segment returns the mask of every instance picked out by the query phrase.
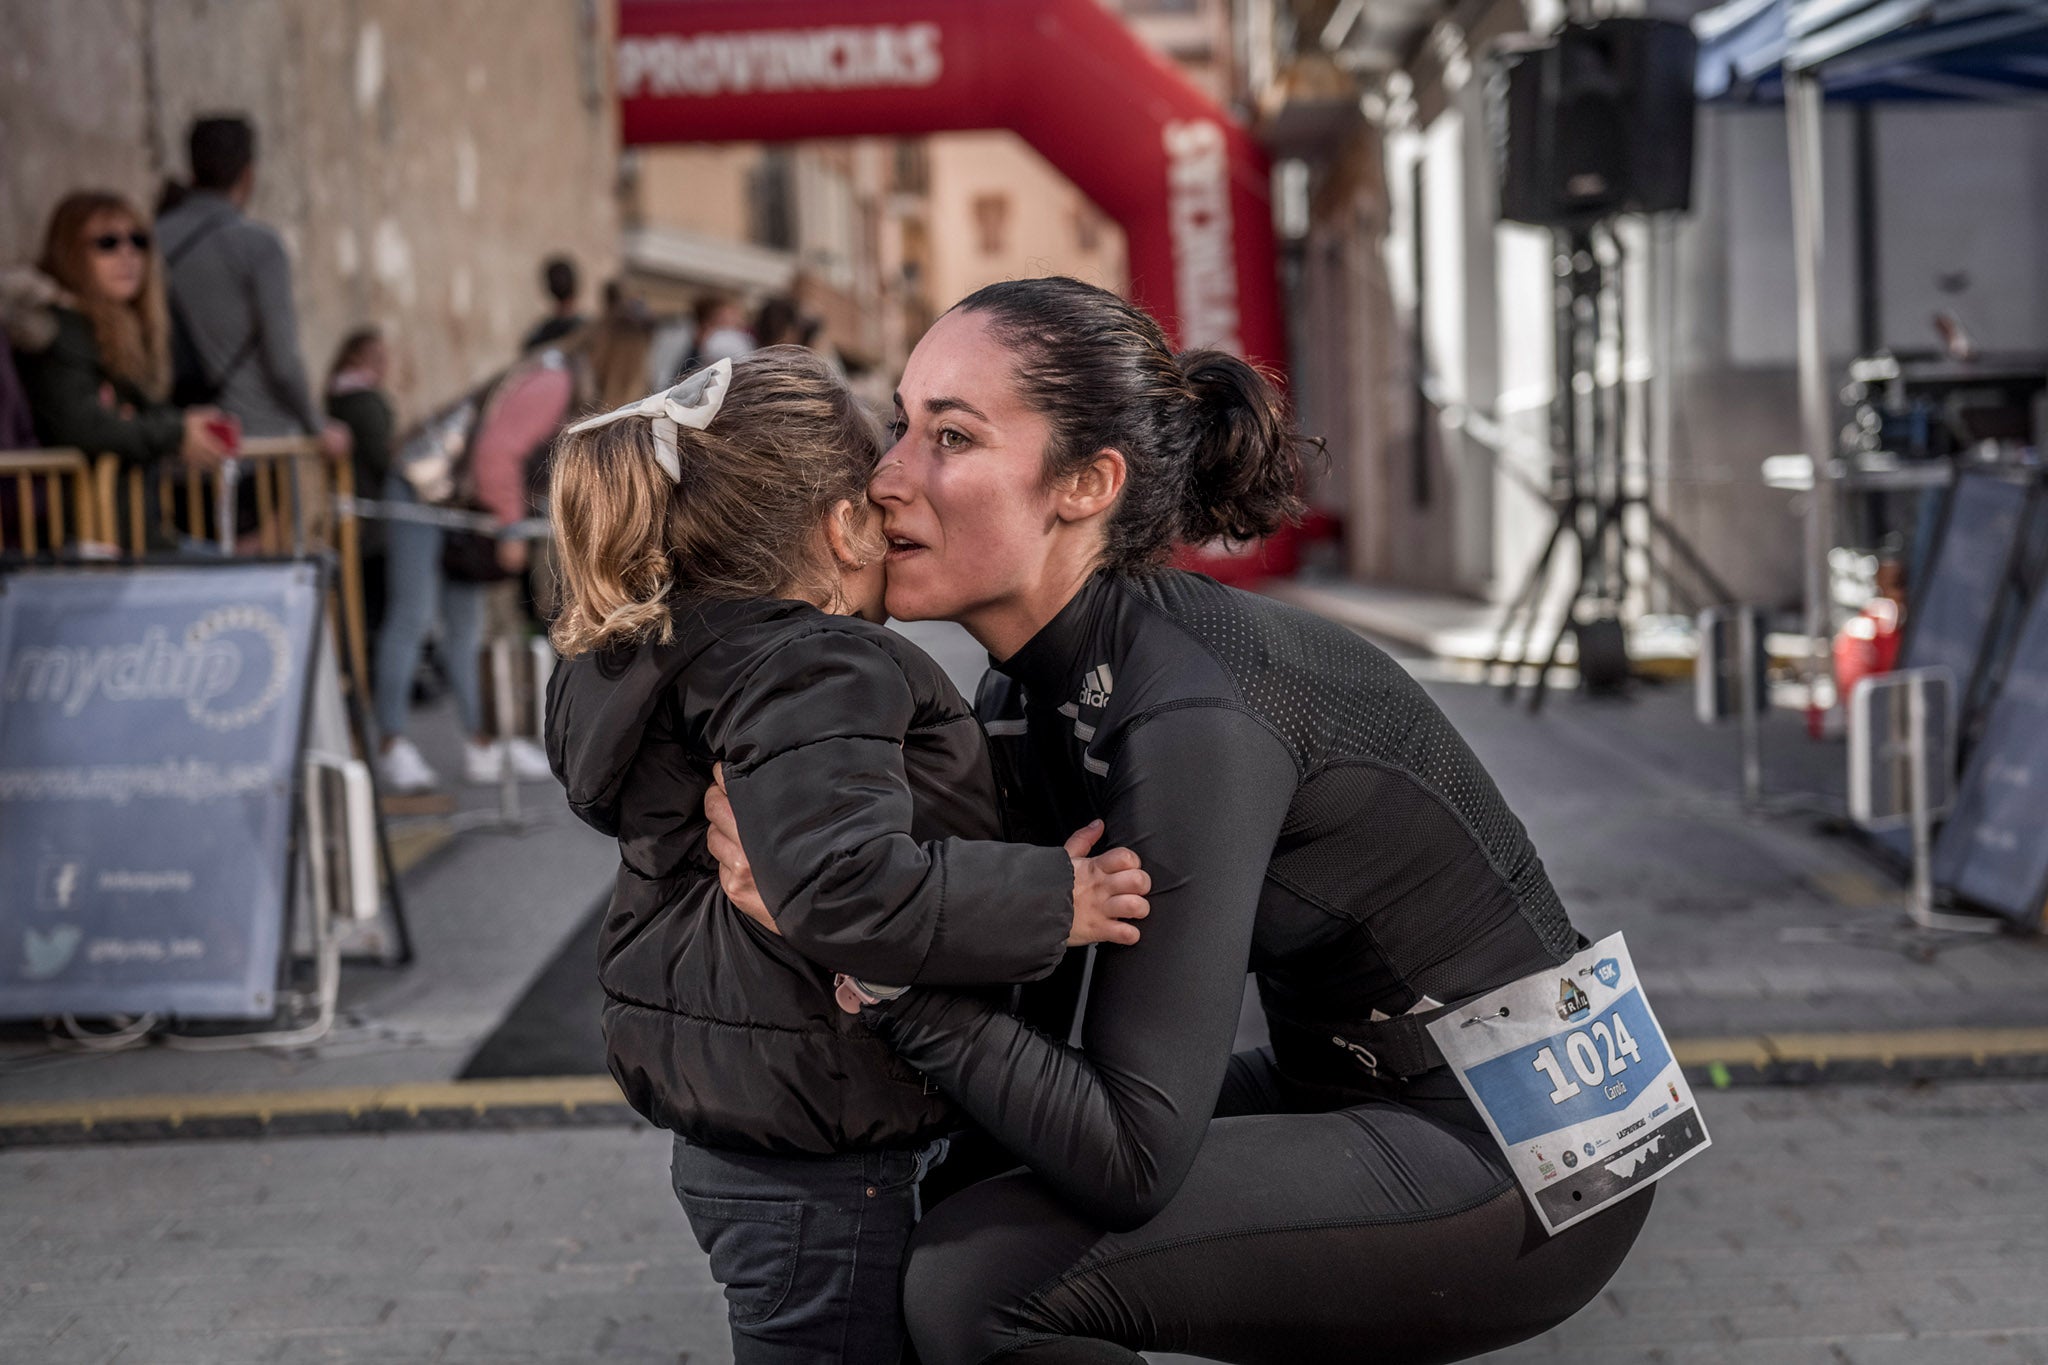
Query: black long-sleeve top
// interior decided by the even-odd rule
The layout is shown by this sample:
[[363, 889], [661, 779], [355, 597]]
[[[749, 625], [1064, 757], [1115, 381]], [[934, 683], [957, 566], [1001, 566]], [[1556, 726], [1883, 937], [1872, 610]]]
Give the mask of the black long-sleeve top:
[[[1107, 822], [1104, 844], [1135, 848], [1155, 882], [1139, 945], [1098, 948], [1079, 1049], [979, 998], [924, 988], [862, 1015], [869, 1025], [1080, 1210], [1113, 1229], [1141, 1224], [1166, 1204], [1191, 1168], [1222, 1086], [1247, 968], [1257, 973], [1281, 1071], [1313, 1081], [1351, 1063], [1332, 1035], [1380, 1010], [1398, 1016], [1425, 996], [1451, 1003], [1567, 958], [1578, 940], [1522, 827], [1449, 722], [1403, 669], [1370, 643], [1327, 621], [1186, 573], [1098, 574], [1031, 642], [989, 674], [979, 702], [1016, 827], [1045, 842], [1097, 815]], [[1063, 1019], [1036, 1017], [1064, 1036]]]

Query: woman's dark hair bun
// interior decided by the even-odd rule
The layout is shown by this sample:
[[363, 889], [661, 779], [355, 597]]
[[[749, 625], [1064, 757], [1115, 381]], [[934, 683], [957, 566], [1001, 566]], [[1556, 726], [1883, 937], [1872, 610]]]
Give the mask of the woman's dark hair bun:
[[1247, 361], [1221, 350], [1203, 349], [1180, 353], [1176, 359], [1193, 392], [1201, 416], [1201, 432], [1193, 453], [1180, 516], [1182, 539], [1197, 544], [1220, 536], [1243, 541], [1266, 536], [1298, 518], [1305, 509], [1300, 494], [1305, 448], [1312, 445], [1294, 429], [1283, 398], [1271, 380]]

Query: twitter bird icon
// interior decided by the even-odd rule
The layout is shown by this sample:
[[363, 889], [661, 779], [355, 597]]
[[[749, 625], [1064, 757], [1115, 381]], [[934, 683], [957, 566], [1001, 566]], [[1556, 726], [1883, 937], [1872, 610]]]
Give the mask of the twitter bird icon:
[[28, 980], [47, 980], [60, 974], [69, 964], [83, 936], [83, 930], [78, 925], [62, 924], [44, 934], [31, 927], [25, 931], [24, 947], [26, 960], [24, 974]]

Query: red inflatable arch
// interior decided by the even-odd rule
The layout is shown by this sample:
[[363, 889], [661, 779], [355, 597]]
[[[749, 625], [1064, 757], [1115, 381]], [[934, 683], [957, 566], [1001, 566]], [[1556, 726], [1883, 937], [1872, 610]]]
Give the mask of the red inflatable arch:
[[1280, 370], [1286, 361], [1265, 155], [1243, 128], [1095, 0], [620, 0], [617, 63], [623, 141], [630, 144], [784, 140], [993, 129], [1015, 130], [1122, 226], [1127, 237], [1133, 299], [1160, 319], [1181, 346], [1220, 346]]

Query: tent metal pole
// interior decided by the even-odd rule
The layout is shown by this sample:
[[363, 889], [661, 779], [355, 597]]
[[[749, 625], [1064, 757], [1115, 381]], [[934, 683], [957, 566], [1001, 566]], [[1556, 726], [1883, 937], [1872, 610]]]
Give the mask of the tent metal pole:
[[1785, 71], [1785, 107], [1790, 157], [1797, 324], [1796, 343], [1802, 438], [1812, 463], [1813, 482], [1805, 517], [1805, 631], [1809, 639], [1807, 674], [1810, 706], [1814, 704], [1819, 680], [1827, 671], [1831, 619], [1828, 556], [1834, 536], [1834, 489], [1830, 470], [1834, 444], [1832, 391], [1823, 340], [1821, 283], [1824, 252], [1823, 204], [1822, 97], [1819, 76], [1810, 70]]

